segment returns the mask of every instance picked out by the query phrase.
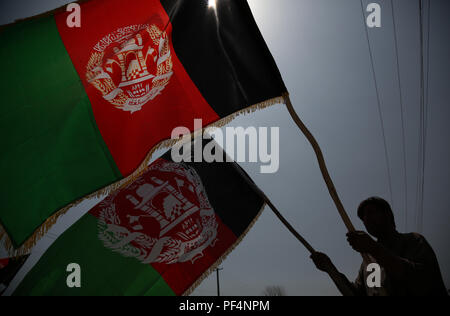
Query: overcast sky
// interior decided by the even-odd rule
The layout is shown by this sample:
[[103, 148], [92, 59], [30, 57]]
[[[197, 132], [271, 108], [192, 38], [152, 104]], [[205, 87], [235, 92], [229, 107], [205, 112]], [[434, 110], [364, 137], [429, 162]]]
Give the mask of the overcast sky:
[[[399, 231], [417, 231], [416, 193], [418, 164], [420, 85], [420, 61], [418, 0], [394, 0], [394, 6], [397, 31], [405, 126], [406, 169], [403, 162], [402, 128], [393, 26], [390, 1], [369, 1], [379, 3], [382, 8], [382, 28], [369, 30], [370, 42], [373, 53], [387, 144], [393, 194], [391, 200], [380, 118], [360, 0], [248, 0], [262, 33], [278, 65], [298, 113], [320, 143], [330, 172], [342, 201], [357, 229], [364, 229], [356, 214], [356, 208], [361, 200], [374, 195], [382, 196], [392, 203]], [[259, 174], [259, 164], [242, 164], [256, 182], [267, 194], [292, 224], [316, 249], [327, 253], [338, 268], [352, 280], [356, 277], [362, 258], [348, 246], [345, 236], [346, 230], [324, 184], [312, 149], [290, 118], [284, 105], [279, 105], [235, 120], [231, 126], [280, 126], [280, 171], [275, 174]], [[432, 0], [430, 13], [429, 76], [428, 118], [423, 228], [422, 232], [435, 249], [447, 287], [450, 287], [450, 217], [449, 213], [450, 197], [450, 150], [449, 146], [450, 92], [450, 19], [450, 0]], [[282, 286], [288, 295], [337, 295], [337, 290], [328, 277], [315, 269], [306, 250], [293, 238], [270, 211], [266, 209], [260, 219], [241, 244], [223, 263], [221, 274], [221, 291], [223, 295], [261, 295], [265, 287], [275, 285]], [[0, 24], [49, 10], [69, 2], [64, 0], [3, 0], [0, 4]], [[33, 256], [36, 261], [40, 253], [68, 224], [89, 210], [96, 201], [88, 201], [71, 211], [36, 248]], [[216, 277], [213, 273], [195, 290], [194, 295], [216, 295]], [[31, 257], [24, 271], [32, 265]], [[404, 186], [405, 170], [407, 182]]]

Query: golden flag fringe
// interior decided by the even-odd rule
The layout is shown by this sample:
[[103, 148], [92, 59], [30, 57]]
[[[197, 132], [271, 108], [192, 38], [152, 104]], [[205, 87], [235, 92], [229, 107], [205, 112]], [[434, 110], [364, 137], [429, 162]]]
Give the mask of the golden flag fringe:
[[231, 252], [235, 250], [235, 248], [239, 245], [249, 232], [260, 217], [262, 213], [266, 206], [264, 202], [262, 206], [258, 213], [247, 228], [242, 234], [235, 242], [219, 259], [215, 261], [213, 265], [203, 273], [197, 281], [180, 296], [189, 296], [211, 273], [219, 267]]
[[[0, 225], [0, 242], [2, 242], [5, 249], [11, 257], [15, 257], [28, 254], [41, 238], [47, 233], [60, 217], [64, 215], [72, 208], [77, 206], [84, 201], [94, 198], [99, 198], [113, 193], [127, 186], [135, 181], [146, 171], [148, 166], [154, 155], [157, 151], [170, 148], [180, 141], [183, 137], [177, 139], [167, 139], [161, 142], [152, 148], [138, 168], [129, 176], [102, 189], [88, 195], [66, 206], [55, 213], [51, 216], [38, 228], [34, 232], [20, 247], [15, 248], [5, 229]], [[191, 136], [212, 128], [220, 128], [228, 124], [238, 117], [256, 112], [256, 111], [270, 107], [277, 104], [283, 104], [285, 99], [282, 95], [253, 105], [234, 113], [199, 130], [192, 133]]]
[[[4, 228], [0, 224], [0, 240], [11, 257], [24, 255], [29, 253], [39, 240], [47, 233], [60, 217], [67, 213], [70, 209], [77, 206], [83, 201], [94, 198], [99, 198], [105, 195], [108, 195], [127, 186], [138, 179], [146, 170], [156, 151], [171, 148], [181, 139], [168, 139], [161, 142], [150, 150], [146, 157], [141, 164], [130, 176], [108, 186], [76, 201], [63, 208], [50, 217], [34, 232], [30, 238], [18, 248], [15, 248]], [[317, 157], [318, 163], [329, 192], [345, 225], [349, 231], [356, 231], [341, 202], [327, 168], [324, 157], [319, 145], [314, 137], [298, 116], [292, 104], [288, 93], [286, 92], [282, 96], [273, 98], [251, 106], [230, 115], [202, 129], [202, 132], [211, 128], [219, 128], [228, 124], [238, 117], [244, 115], [250, 114], [262, 109], [278, 104], [286, 104], [289, 113], [294, 121], [311, 144]], [[312, 253], [314, 249], [305, 241], [301, 241], [298, 237], [289, 227], [290, 225], [282, 220], [278, 215], [275, 207], [271, 204], [271, 208], [279, 218], [288, 228], [305, 246]], [[191, 135], [201, 132], [195, 131]], [[268, 200], [266, 196], [266, 204]]]

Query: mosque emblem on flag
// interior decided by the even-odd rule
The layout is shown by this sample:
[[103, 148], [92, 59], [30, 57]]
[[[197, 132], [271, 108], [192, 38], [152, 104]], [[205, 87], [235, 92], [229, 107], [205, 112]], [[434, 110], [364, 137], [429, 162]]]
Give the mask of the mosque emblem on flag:
[[125, 189], [113, 194], [100, 204], [100, 210], [98, 222], [99, 236], [105, 247], [117, 252], [126, 257], [135, 257], [144, 264], [157, 263], [170, 264], [188, 262], [194, 263], [198, 259], [203, 257], [203, 251], [209, 247], [214, 247], [217, 240], [218, 223], [200, 178], [194, 169], [185, 165], [165, 161], [161, 159], [152, 165], [142, 177]]
[[165, 31], [161, 31], [156, 25], [133, 25], [120, 28], [104, 37], [95, 45], [86, 68], [86, 80], [99, 91], [104, 99], [119, 109], [132, 113], [139, 111], [147, 103], [159, 95], [168, 84], [173, 73], [173, 67], [171, 51], [169, 41], [169, 37]]

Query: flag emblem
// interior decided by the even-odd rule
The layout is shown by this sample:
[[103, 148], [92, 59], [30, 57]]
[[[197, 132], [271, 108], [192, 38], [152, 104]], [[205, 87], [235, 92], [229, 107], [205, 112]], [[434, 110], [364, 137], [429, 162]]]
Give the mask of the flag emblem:
[[157, 263], [173, 264], [179, 262], [194, 262], [203, 256], [203, 250], [210, 246], [214, 247], [217, 237], [218, 224], [215, 217], [215, 213], [208, 199], [200, 178], [194, 169], [185, 165], [160, 160], [151, 167], [148, 173], [123, 191], [112, 195], [101, 204], [98, 220], [99, 237], [103, 242], [104, 246], [127, 257], [135, 257], [144, 264]]
[[102, 94], [103, 98], [116, 107], [124, 111], [133, 113], [142, 109], [145, 104], [152, 100], [164, 90], [173, 74], [173, 66], [169, 38], [166, 32], [162, 31], [154, 24], [145, 24], [143, 25], [133, 25], [121, 28], [105, 36], [94, 46], [92, 54], [86, 67], [86, 77], [89, 83], [93, 86]]

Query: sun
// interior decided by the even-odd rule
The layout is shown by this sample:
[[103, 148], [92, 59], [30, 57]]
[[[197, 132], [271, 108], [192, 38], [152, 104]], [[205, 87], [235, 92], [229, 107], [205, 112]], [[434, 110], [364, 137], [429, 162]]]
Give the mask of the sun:
[[208, 7], [214, 9], [216, 9], [216, 0], [208, 0]]

